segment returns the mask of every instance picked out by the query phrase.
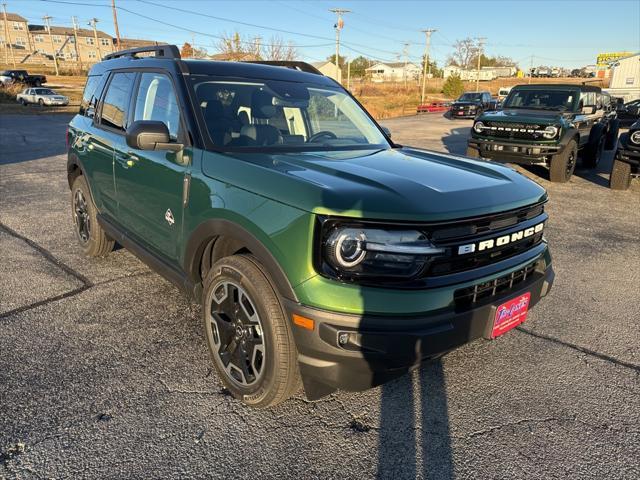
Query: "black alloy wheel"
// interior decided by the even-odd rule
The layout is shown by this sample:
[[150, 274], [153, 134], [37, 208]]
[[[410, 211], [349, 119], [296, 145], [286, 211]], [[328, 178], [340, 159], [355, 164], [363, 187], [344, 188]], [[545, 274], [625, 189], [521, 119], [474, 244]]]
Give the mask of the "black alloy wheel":
[[226, 280], [221, 282], [213, 288], [208, 311], [208, 326], [214, 345], [213, 352], [223, 367], [229, 380], [241, 387], [250, 387], [259, 381], [265, 370], [265, 355], [266, 347], [262, 323], [255, 305], [245, 290], [234, 282]]
[[83, 243], [88, 243], [91, 233], [91, 221], [86, 199], [82, 191], [78, 189], [74, 195], [74, 204], [73, 206], [74, 220], [79, 237]]

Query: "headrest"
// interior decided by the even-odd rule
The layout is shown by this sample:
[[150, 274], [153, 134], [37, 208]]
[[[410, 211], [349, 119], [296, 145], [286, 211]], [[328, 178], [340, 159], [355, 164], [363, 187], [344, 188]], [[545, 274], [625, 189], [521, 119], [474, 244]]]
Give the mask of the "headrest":
[[238, 113], [238, 119], [241, 125], [243, 126], [247, 125], [250, 125], [250, 119], [248, 114], [247, 111], [243, 110]]
[[276, 114], [276, 110], [273, 104], [273, 96], [265, 91], [263, 90], [255, 90], [252, 95], [251, 109], [253, 118], [271, 118]]

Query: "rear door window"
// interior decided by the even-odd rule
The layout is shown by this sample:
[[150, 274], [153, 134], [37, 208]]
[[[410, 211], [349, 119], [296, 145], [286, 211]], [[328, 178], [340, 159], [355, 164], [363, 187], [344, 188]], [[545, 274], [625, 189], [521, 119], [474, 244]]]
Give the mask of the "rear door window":
[[130, 99], [136, 75], [134, 72], [116, 72], [113, 76], [108, 86], [103, 102], [101, 110], [100, 121], [101, 125], [121, 132], [125, 131], [128, 125], [128, 116]]

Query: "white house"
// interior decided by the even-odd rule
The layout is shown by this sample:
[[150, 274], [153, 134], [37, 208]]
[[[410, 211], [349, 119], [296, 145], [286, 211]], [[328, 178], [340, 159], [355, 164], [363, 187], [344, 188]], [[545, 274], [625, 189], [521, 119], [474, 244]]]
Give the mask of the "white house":
[[310, 64], [317, 69], [324, 75], [332, 78], [340, 83], [341, 81], [341, 76], [342, 72], [338, 68], [338, 76], [336, 79], [336, 66], [334, 62], [328, 61], [323, 61], [319, 62], [314, 62]]
[[376, 82], [393, 81], [398, 82], [407, 80], [408, 81], [414, 81], [418, 79], [421, 73], [421, 67], [413, 63], [396, 62], [388, 63], [384, 63], [380, 62], [366, 69], [366, 73], [371, 77], [372, 81]]
[[[480, 81], [489, 81], [498, 78], [509, 77], [515, 75], [517, 71], [516, 67], [512, 66], [507, 66], [503, 67], [481, 67], [479, 74]], [[476, 80], [478, 77], [478, 71], [475, 69], [463, 69], [460, 67], [454, 65], [444, 66], [443, 73], [444, 78], [454, 75], [460, 76], [461, 80], [470, 81]]]
[[610, 78], [609, 88], [607, 90], [612, 96], [624, 98], [625, 102], [640, 98], [640, 54], [635, 54], [618, 60], [613, 63]]

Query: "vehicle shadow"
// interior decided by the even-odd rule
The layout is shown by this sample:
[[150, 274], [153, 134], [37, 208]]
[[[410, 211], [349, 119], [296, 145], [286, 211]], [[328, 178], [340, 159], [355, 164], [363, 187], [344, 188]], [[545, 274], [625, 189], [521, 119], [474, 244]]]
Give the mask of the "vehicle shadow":
[[38, 116], [38, 120], [47, 119], [43, 121], [38, 121], [38, 129], [33, 129], [35, 115], [11, 115], [5, 114], [0, 120], [0, 165], [4, 165], [42, 159], [59, 155], [64, 155], [66, 151], [65, 137], [66, 127], [73, 116], [66, 114], [53, 114], [49, 115], [43, 114]]
[[[353, 327], [356, 341], [348, 347], [357, 350], [365, 362], [354, 381], [364, 387], [381, 386], [376, 479], [411, 479], [420, 478], [446, 480], [454, 478], [454, 470], [450, 438], [447, 400], [444, 370], [440, 359], [433, 360], [441, 348], [448, 349], [452, 346], [451, 334], [457, 338], [471, 338], [470, 324], [456, 325], [441, 321], [437, 324], [419, 325], [405, 319], [389, 316], [389, 304], [381, 298], [382, 289], [357, 283], [358, 292], [351, 301], [358, 304], [364, 313]], [[323, 190], [319, 204], [339, 215], [349, 216], [356, 212], [376, 218], [381, 206], [367, 196], [352, 196], [349, 201], [330, 190]], [[397, 305], [391, 306], [391, 310], [403, 311], [401, 295], [395, 295]], [[393, 326], [394, 320], [401, 325]]]
[[470, 125], [465, 127], [463, 126], [452, 128], [449, 134], [441, 137], [442, 144], [448, 153], [459, 155], [465, 155], [467, 147], [467, 139], [469, 138], [470, 130]]
[[609, 177], [616, 150], [614, 150], [604, 151], [603, 155], [596, 168], [587, 168], [582, 165], [581, 160], [577, 165], [574, 175], [595, 184], [596, 185], [609, 188]]

